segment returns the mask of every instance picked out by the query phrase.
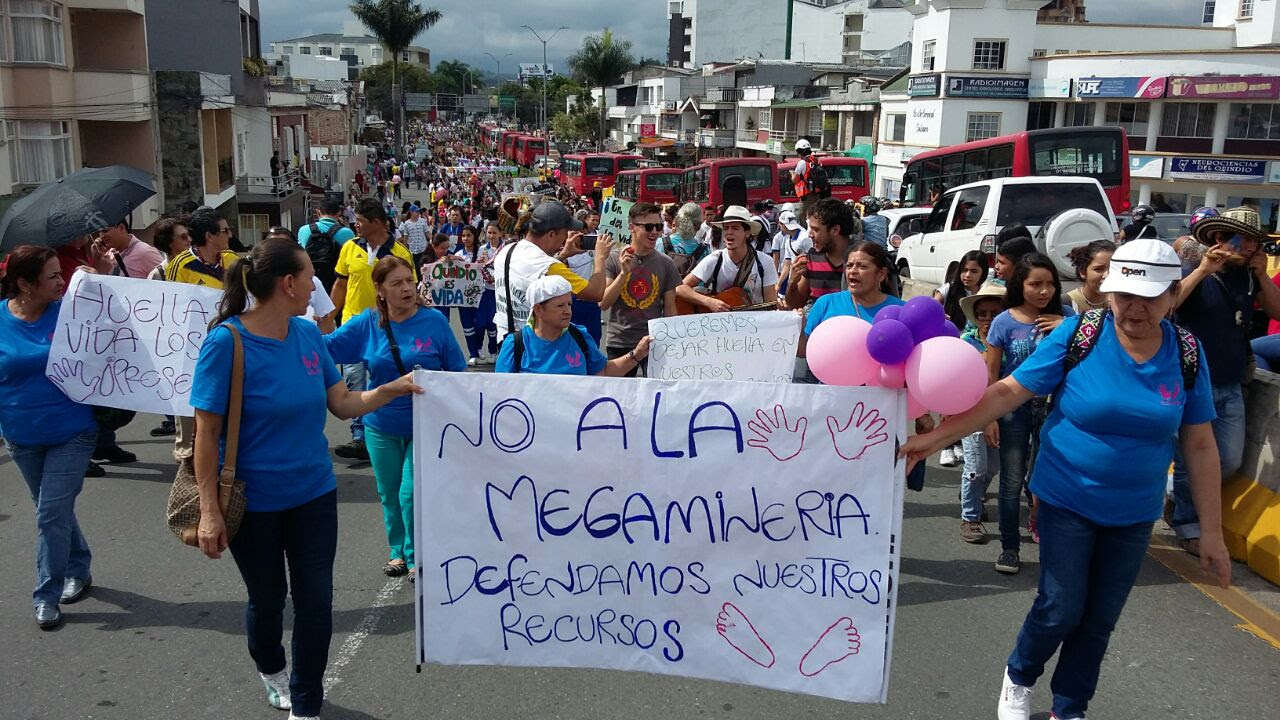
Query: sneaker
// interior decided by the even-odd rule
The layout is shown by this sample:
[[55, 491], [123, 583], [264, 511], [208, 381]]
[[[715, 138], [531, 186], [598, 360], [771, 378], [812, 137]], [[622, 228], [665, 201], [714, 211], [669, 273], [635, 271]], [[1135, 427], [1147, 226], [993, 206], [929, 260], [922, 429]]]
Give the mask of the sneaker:
[[92, 456], [92, 460], [100, 460], [110, 464], [132, 463], [137, 461], [137, 456], [133, 453], [123, 449], [117, 445], [96, 448]]
[[470, 367], [476, 367], [478, 363], [478, 357], [472, 357], [468, 359], [467, 364]]
[[957, 462], [954, 451], [951, 447], [946, 447], [941, 451], [940, 464], [944, 467], [953, 467], [957, 465]]
[[986, 540], [986, 536], [985, 529], [981, 523], [976, 521], [962, 521], [960, 533], [962, 540], [967, 543], [976, 544], [983, 544]]
[[296, 715], [291, 712], [288, 720], [319, 720], [319, 716], [300, 716]]
[[267, 700], [272, 707], [282, 710], [292, 710], [289, 686], [289, 675], [287, 668], [271, 675], [259, 673], [267, 692]]
[[[1005, 671], [1002, 688], [998, 705], [998, 720], [1030, 720], [1031, 714], [1030, 708], [1033, 692], [1033, 687], [1016, 685]], [[1016, 562], [1016, 553], [1014, 557]]]
[[86, 467], [85, 476], [87, 478], [92, 478], [105, 477], [106, 473], [105, 469], [100, 464], [90, 461]]
[[163, 420], [158, 427], [154, 428], [149, 432], [152, 437], [164, 437], [176, 435], [176, 426], [174, 421], [168, 420]]
[[334, 454], [341, 458], [347, 459], [368, 460], [369, 456], [364, 441], [354, 440], [346, 444], [334, 448]]
[[1001, 552], [998, 559], [995, 564], [996, 571], [1001, 573], [1010, 575], [1017, 574], [1020, 569], [1020, 562], [1018, 550], [1006, 550]]

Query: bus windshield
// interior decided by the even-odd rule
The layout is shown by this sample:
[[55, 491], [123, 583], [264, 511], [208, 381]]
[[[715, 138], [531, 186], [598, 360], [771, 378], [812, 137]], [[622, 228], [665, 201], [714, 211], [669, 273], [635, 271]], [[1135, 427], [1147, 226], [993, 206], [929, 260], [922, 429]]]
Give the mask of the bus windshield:
[[825, 168], [828, 174], [829, 182], [832, 186], [859, 186], [866, 185], [866, 180], [863, 166], [857, 165], [829, 165]]
[[720, 169], [719, 187], [723, 188], [725, 181], [729, 178], [737, 176], [742, 177], [747, 189], [761, 189], [771, 187], [775, 170], [769, 165], [742, 165], [724, 167]]
[[632, 158], [624, 157], [618, 159], [618, 166], [619, 170], [627, 170], [634, 169], [639, 167], [640, 161], [638, 158]]
[[585, 175], [591, 176], [598, 175], [608, 175], [613, 174], [613, 162], [612, 158], [604, 157], [590, 157], [585, 160]]
[[651, 173], [646, 176], [645, 181], [645, 186], [647, 190], [662, 191], [668, 191], [673, 189], [680, 183], [681, 175], [677, 173]]
[[1121, 137], [1117, 134], [1065, 134], [1059, 135], [1039, 136], [1031, 138], [1030, 151], [1032, 162], [1032, 175], [1047, 176], [1081, 176], [1095, 178], [1104, 186], [1113, 186], [1121, 184]]

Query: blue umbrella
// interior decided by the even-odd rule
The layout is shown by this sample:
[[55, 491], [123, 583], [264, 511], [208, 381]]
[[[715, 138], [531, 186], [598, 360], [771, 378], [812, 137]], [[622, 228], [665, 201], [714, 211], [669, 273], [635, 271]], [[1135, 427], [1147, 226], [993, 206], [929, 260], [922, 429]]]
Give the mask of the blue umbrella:
[[154, 183], [149, 173], [127, 166], [118, 165], [101, 168], [86, 168], [44, 185], [14, 203], [0, 220], [0, 252], [8, 252], [20, 245], [35, 245], [55, 248], [69, 243], [79, 237], [109, 227], [122, 221], [145, 200], [155, 194]]

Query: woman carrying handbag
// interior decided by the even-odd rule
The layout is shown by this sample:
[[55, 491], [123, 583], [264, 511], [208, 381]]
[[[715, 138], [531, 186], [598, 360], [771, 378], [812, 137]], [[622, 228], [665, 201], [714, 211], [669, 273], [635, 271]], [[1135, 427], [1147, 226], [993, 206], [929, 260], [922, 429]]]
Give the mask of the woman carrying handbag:
[[[199, 489], [200, 517], [197, 537], [201, 551], [215, 560], [229, 546], [247, 589], [246, 627], [249, 651], [265, 684], [270, 705], [292, 711], [290, 718], [317, 718], [324, 698], [322, 683], [332, 631], [333, 565], [337, 539], [336, 483], [324, 433], [326, 409], [342, 419], [370, 413], [396, 397], [420, 391], [407, 375], [371, 391], [348, 392], [316, 326], [302, 318], [311, 296], [313, 269], [304, 248], [284, 238], [270, 238], [257, 243], [249, 255], [230, 267], [219, 312], [202, 347], [194, 375], [191, 402], [196, 412], [195, 474]], [[243, 483], [247, 506], [238, 533], [230, 537], [219, 499], [219, 473], [223, 464], [224, 418], [228, 413], [236, 333], [243, 346], [243, 378], [241, 417], [235, 475]], [[282, 637], [285, 595], [291, 592], [294, 607], [292, 676], [287, 673]], [[254, 300], [253, 309], [246, 310], [250, 294]]]

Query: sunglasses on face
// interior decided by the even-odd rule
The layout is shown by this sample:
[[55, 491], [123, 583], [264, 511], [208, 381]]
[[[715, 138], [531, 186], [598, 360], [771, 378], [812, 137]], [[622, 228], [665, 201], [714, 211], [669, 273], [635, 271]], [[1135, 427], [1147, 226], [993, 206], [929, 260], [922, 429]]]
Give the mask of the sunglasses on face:
[[649, 232], [656, 232], [661, 230], [663, 226], [662, 223], [632, 223], [633, 227], [641, 228]]

